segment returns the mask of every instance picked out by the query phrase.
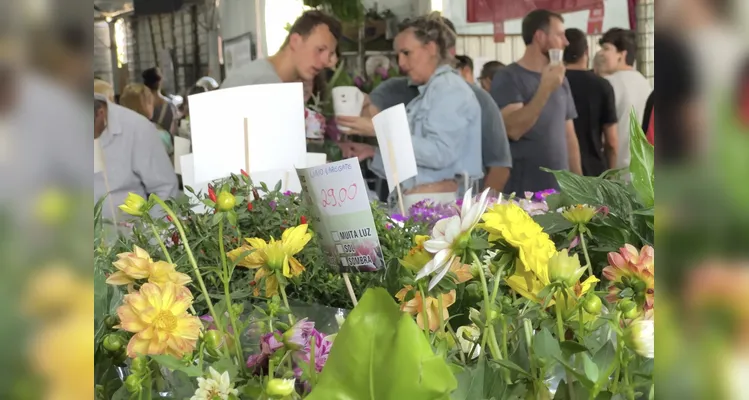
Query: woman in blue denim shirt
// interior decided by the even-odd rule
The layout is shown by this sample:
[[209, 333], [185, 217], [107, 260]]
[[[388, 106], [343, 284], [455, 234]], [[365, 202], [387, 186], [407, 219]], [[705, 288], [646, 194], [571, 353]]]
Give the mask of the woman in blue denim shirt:
[[[406, 106], [418, 172], [417, 176], [402, 184], [405, 207], [426, 198], [441, 202], [453, 201], [469, 183], [483, 176], [481, 153], [481, 108], [473, 92], [451, 66], [452, 58], [448, 50], [455, 47], [455, 34], [442, 20], [440, 16], [436, 14], [404, 22], [394, 41], [400, 68], [405, 72], [413, 85], [418, 85], [419, 95]], [[385, 173], [381, 155], [375, 148], [361, 143], [344, 148], [346, 156], [357, 156], [361, 159], [373, 157], [370, 169], [384, 179]]]

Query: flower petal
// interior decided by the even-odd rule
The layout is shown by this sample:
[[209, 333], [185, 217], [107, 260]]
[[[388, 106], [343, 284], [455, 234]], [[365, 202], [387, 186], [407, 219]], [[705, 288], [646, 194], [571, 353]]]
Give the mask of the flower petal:
[[448, 219], [447, 227], [445, 233], [445, 241], [452, 244], [455, 240], [461, 233], [461, 220], [459, 216], [453, 216]]
[[472, 193], [472, 189], [469, 188], [464, 195], [464, 196], [461, 208], [461, 217], [467, 215], [469, 211], [472, 207], [472, 202], [473, 198]]
[[113, 273], [106, 279], [106, 283], [112, 285], [125, 285], [133, 282], [133, 280], [125, 273], [121, 271], [118, 271]]
[[430, 253], [436, 253], [442, 250], [447, 249], [450, 245], [450, 243], [442, 239], [432, 239], [424, 242], [424, 249]]
[[450, 260], [449, 262], [445, 263], [444, 264], [439, 271], [437, 275], [433, 277], [429, 284], [428, 289], [429, 290], [431, 291], [444, 277], [450, 269], [450, 265], [451, 265], [455, 258], [455, 256], [453, 256]]
[[419, 272], [416, 277], [416, 280], [419, 280], [439, 269], [445, 264], [445, 262], [452, 253], [449, 249], [445, 249], [438, 252], [431, 261], [428, 262]]

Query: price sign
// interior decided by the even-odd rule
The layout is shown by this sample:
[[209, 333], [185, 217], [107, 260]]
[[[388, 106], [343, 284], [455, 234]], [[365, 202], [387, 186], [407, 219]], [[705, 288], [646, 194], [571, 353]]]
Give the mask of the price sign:
[[331, 265], [336, 265], [341, 272], [375, 271], [385, 266], [367, 192], [358, 159], [352, 158], [338, 162], [297, 170], [302, 189], [303, 197], [310, 207], [312, 227], [321, 238], [320, 242]]

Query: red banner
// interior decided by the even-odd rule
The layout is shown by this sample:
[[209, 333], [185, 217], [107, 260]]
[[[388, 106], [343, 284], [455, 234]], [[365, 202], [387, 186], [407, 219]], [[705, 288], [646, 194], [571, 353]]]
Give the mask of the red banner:
[[587, 33], [590, 35], [601, 34], [603, 29], [604, 11], [604, 4], [602, 3], [597, 5], [590, 9], [587, 28]]
[[504, 22], [507, 20], [522, 18], [531, 11], [538, 9], [545, 9], [559, 13], [565, 13], [591, 9], [597, 7], [603, 7], [603, 0], [467, 0], [467, 22], [471, 23], [482, 22], [492, 22], [494, 25], [494, 34], [495, 42], [501, 42], [504, 38]]

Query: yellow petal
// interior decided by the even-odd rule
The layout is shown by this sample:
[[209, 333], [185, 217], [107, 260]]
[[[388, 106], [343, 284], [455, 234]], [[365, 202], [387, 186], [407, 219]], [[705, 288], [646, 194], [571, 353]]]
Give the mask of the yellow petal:
[[130, 340], [127, 347], [127, 355], [131, 358], [135, 358], [139, 355], [146, 355], [148, 351], [149, 341], [141, 338], [136, 334]]
[[189, 290], [185, 287], [181, 287], [176, 297], [169, 310], [173, 315], [181, 315], [185, 313], [192, 303], [193, 298]]
[[290, 255], [294, 255], [301, 251], [304, 247], [311, 239], [311, 234], [307, 232], [308, 224], [303, 224], [298, 226], [289, 228], [284, 231], [282, 235], [282, 240], [285, 251]]
[[133, 252], [135, 256], [136, 257], [145, 259], [151, 261], [151, 257], [150, 256], [145, 250], [141, 248], [134, 244], [134, 248]]
[[156, 285], [147, 283], [140, 287], [140, 293], [147, 301], [149, 305], [155, 309], [160, 310], [162, 309], [162, 296], [161, 289]]
[[290, 257], [289, 260], [290, 265], [291, 269], [291, 275], [293, 276], [297, 276], [301, 274], [305, 269], [303, 265], [294, 257]]
[[278, 281], [275, 275], [270, 275], [266, 277], [266, 297], [271, 297], [278, 294]]
[[144, 330], [148, 327], [133, 310], [129, 305], [123, 305], [117, 308], [117, 314], [120, 321], [119, 327], [123, 330], [130, 332], [136, 333]]
[[593, 276], [589, 276], [581, 285], [581, 291], [580, 295], [586, 294], [591, 288], [594, 288], [596, 283], [600, 281], [597, 277]]
[[112, 285], [124, 285], [134, 282], [128, 275], [121, 271], [116, 271], [118, 272], [113, 273], [106, 279], [106, 283]]
[[267, 245], [266, 241], [262, 239], [258, 238], [246, 238], [245, 241], [253, 248], [259, 250], [264, 249]]

